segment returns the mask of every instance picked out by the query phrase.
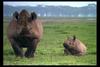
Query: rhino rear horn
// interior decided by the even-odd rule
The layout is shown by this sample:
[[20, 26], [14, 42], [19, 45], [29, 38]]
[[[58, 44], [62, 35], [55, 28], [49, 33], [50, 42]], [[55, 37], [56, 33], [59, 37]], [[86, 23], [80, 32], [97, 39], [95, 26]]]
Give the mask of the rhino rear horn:
[[75, 41], [76, 40], [76, 36], [74, 34], [73, 36], [73, 40]]

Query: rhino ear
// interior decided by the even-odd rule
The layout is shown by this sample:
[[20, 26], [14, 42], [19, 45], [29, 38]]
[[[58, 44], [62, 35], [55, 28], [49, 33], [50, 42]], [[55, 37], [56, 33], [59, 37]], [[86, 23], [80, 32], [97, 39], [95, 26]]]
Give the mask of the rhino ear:
[[19, 14], [16, 10], [13, 14], [13, 17], [17, 19], [15, 20], [18, 20]]
[[35, 12], [32, 12], [31, 14], [31, 18], [30, 16], [31, 20], [36, 20], [37, 18], [37, 16]]
[[74, 34], [73, 36], [73, 41], [77, 40], [76, 39], [76, 36]]

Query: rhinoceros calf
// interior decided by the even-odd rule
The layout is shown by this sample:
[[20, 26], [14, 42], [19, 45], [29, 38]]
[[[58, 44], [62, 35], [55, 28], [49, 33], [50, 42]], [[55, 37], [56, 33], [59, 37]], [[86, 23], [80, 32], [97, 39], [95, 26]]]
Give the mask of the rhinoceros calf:
[[71, 37], [68, 37], [67, 40], [65, 40], [63, 44], [64, 48], [64, 53], [67, 54], [76, 55], [80, 56], [85, 54], [87, 50], [86, 45], [85, 47], [85, 43], [84, 45], [78, 38], [77, 40], [75, 36]]

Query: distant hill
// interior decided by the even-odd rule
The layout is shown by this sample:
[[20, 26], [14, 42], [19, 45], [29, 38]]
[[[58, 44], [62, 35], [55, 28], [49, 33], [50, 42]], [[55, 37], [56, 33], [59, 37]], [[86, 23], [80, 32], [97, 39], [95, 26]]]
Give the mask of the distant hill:
[[4, 13], [3, 11], [3, 16], [11, 16], [13, 12], [18, 11], [22, 11], [20, 10], [25, 9], [29, 11], [30, 12], [35, 11], [38, 15], [39, 16], [43, 16], [41, 17], [46, 16], [47, 17], [48, 16], [52, 16], [50, 17], [54, 16], [55, 18], [55, 16], [59, 17], [59, 16], [63, 17], [67, 16], [68, 17], [96, 17], [96, 5], [94, 4], [88, 4], [88, 6], [78, 7], [64, 6], [46, 6], [48, 5], [44, 6], [40, 5], [36, 6], [15, 6], [17, 7], [7, 5], [3, 5], [3, 9]]

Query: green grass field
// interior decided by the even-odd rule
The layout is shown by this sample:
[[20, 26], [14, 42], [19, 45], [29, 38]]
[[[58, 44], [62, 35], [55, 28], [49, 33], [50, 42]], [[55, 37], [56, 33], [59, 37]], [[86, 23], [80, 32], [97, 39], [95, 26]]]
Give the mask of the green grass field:
[[[70, 19], [69, 21], [67, 18], [65, 22], [65, 20], [63, 21], [64, 20], [59, 20], [59, 22], [54, 20], [52, 21], [45, 21], [45, 23], [43, 23], [44, 30], [44, 34], [42, 39], [39, 43], [37, 47], [36, 54], [35, 52], [35, 57], [33, 58], [23, 58], [15, 57], [15, 56], [12, 49], [10, 44], [7, 38], [6, 32], [7, 34], [7, 29], [8, 23], [6, 23], [7, 21], [3, 23], [4, 26], [3, 31], [4, 29], [3, 35], [4, 33], [3, 37], [4, 41], [3, 48], [3, 65], [95, 65], [97, 64], [96, 60], [97, 62], [97, 56], [96, 49], [97, 51], [96, 44], [96, 20], [86, 20], [88, 19], [80, 20], [76, 20]], [[68, 37], [66, 36], [70, 36], [72, 35], [76, 35], [76, 37], [82, 41], [82, 42], [86, 44], [87, 48], [87, 54], [83, 56], [79, 56], [65, 55], [64, 54], [63, 49], [64, 51], [63, 44], [64, 40]]]

